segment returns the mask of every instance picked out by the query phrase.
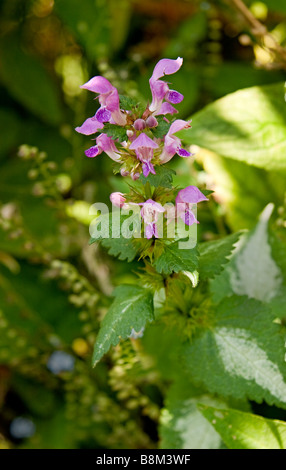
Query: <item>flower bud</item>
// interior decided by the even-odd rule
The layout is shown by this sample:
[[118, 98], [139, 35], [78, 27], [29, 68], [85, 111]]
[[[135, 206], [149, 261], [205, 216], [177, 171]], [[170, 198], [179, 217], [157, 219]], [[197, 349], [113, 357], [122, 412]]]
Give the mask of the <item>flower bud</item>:
[[120, 171], [121, 176], [125, 177], [128, 176], [129, 176], [129, 170], [128, 172], [125, 168], [121, 168]]
[[130, 177], [131, 175], [132, 180], [134, 180], [134, 181], [138, 179], [140, 177], [140, 173], [132, 171]]
[[144, 130], [146, 126], [146, 122], [142, 119], [137, 119], [134, 123], [134, 129], [138, 131], [143, 130]]
[[158, 124], [158, 123], [157, 119], [153, 116], [152, 115], [150, 116], [146, 119], [146, 125], [150, 128], [156, 127]]
[[122, 208], [123, 207], [126, 200], [122, 193], [120, 192], [114, 192], [110, 194], [110, 200], [114, 206]]

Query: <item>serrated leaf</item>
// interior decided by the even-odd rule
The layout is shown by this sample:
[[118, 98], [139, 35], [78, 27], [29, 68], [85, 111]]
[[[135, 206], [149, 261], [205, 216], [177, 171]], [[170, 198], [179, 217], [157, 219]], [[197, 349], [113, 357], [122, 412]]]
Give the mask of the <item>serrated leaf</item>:
[[126, 260], [131, 263], [136, 256], [137, 250], [133, 244], [131, 239], [121, 237], [117, 238], [101, 239], [101, 243], [104, 247], [108, 249], [108, 254], [112, 255], [119, 258], [121, 260]]
[[175, 171], [165, 166], [158, 166], [160, 167], [156, 167], [156, 174], [154, 175], [150, 173], [147, 178], [142, 175], [140, 177], [140, 181], [144, 183], [149, 182], [151, 186], [159, 187], [160, 186], [170, 189], [172, 189], [172, 185], [173, 177], [176, 173]]
[[[108, 249], [108, 253], [122, 260], [132, 261], [135, 257], [137, 253], [137, 250], [132, 242], [133, 238], [128, 238], [124, 237], [122, 231], [123, 223], [127, 221], [130, 216], [121, 215], [119, 224], [112, 225], [112, 213], [100, 215], [100, 218], [95, 219], [94, 224], [90, 229], [92, 236], [89, 241], [90, 245], [94, 243], [99, 242], [106, 248]], [[139, 220], [136, 216], [133, 219], [135, 226]]]
[[268, 306], [256, 300], [245, 297], [233, 296], [224, 300], [214, 309], [212, 326], [201, 331], [194, 340], [192, 344], [186, 347], [183, 355], [186, 366], [195, 381], [205, 385], [210, 392], [241, 399], [247, 398], [259, 402], [264, 400], [269, 404], [286, 408], [286, 365], [284, 359], [285, 351], [283, 339], [281, 332], [281, 327], [274, 322], [275, 317]]
[[284, 157], [286, 150], [286, 124], [284, 94], [284, 83], [253, 87], [230, 94], [208, 105], [192, 117], [192, 130], [183, 130], [176, 134], [188, 144], [195, 144], [229, 158], [242, 161], [252, 165], [270, 170], [286, 171], [286, 161]]
[[111, 346], [117, 345], [121, 339], [125, 339], [130, 336], [132, 328], [136, 331], [140, 331], [145, 325], [147, 321], [152, 321], [154, 316], [153, 297], [150, 291], [141, 287], [133, 285], [123, 285], [116, 288], [114, 292], [115, 298], [110, 308], [103, 319], [99, 333], [94, 347], [94, 351], [92, 360], [94, 367], [106, 352], [107, 353]]
[[234, 249], [234, 246], [237, 242], [241, 236], [242, 232], [238, 232], [227, 236], [221, 239], [213, 241], [201, 243], [198, 245], [199, 255], [199, 274], [201, 279], [211, 278], [220, 273], [225, 265], [229, 260], [228, 258], [231, 254]]
[[201, 403], [198, 407], [200, 411], [220, 435], [226, 445], [230, 449], [286, 449], [286, 423], [282, 421], [278, 420], [269, 419], [249, 413], [231, 409], [218, 409]]
[[123, 95], [119, 95], [120, 103], [120, 107], [124, 110], [133, 110], [138, 105], [137, 100], [134, 99], [130, 97]]
[[104, 126], [103, 132], [104, 132], [110, 137], [114, 140], [118, 140], [119, 142], [123, 142], [127, 140], [126, 130], [124, 127], [114, 124], [106, 123]]
[[192, 272], [198, 269], [198, 252], [196, 247], [191, 249], [180, 249], [179, 244], [181, 243], [178, 241], [172, 243], [164, 245], [164, 250], [162, 254], [154, 261], [154, 266], [158, 272], [168, 275], [173, 272], [177, 273], [183, 271], [187, 271]]

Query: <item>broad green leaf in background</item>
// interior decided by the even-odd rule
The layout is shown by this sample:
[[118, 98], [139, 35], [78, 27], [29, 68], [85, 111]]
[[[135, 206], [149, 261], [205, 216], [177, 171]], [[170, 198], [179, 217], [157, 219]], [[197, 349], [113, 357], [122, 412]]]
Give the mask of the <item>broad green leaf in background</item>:
[[10, 150], [17, 145], [19, 137], [20, 129], [20, 121], [18, 117], [14, 112], [9, 109], [1, 108], [0, 111], [0, 126], [2, 130], [1, 134], [0, 155], [0, 159]]
[[273, 203], [278, 207], [283, 204], [285, 188], [285, 176], [278, 172], [272, 172], [246, 164], [246, 163], [221, 156], [202, 148], [197, 154], [197, 159], [199, 159], [212, 182], [213, 196], [223, 208], [227, 222], [234, 231], [245, 229], [254, 228], [259, 214], [268, 203]]
[[224, 300], [214, 308], [213, 323], [209, 328], [202, 328], [190, 345], [186, 345], [183, 355], [184, 362], [192, 378], [197, 382], [204, 385], [212, 393], [217, 393], [225, 397], [229, 396], [239, 399], [248, 398], [258, 402], [265, 401], [270, 405], [274, 404], [279, 407], [286, 408], [286, 365], [284, 360], [285, 350], [281, 326], [274, 322], [275, 317], [268, 306], [256, 300], [245, 297], [233, 296]]
[[77, 0], [56, 0], [55, 7], [56, 12], [62, 20], [65, 25], [69, 28], [84, 48], [90, 60], [110, 54], [110, 50], [115, 51], [121, 48], [126, 38], [130, 16], [130, 4], [124, 0], [105, 2], [101, 0], [82, 0], [79, 9]]
[[177, 32], [175, 36], [171, 38], [166, 47], [163, 56], [166, 57], [177, 57], [182, 55], [182, 50], [184, 50], [184, 58], [193, 58], [197, 51], [198, 45], [208, 34], [208, 23], [206, 11], [198, 10], [195, 14], [189, 17], [182, 23]]
[[61, 123], [63, 116], [61, 104], [58, 92], [57, 86], [53, 79], [41, 64], [41, 62], [21, 49], [16, 36], [11, 36], [9, 42], [6, 38], [5, 46], [1, 45], [0, 60], [1, 65], [0, 72], [0, 79], [11, 95], [24, 106], [33, 113], [44, 121], [54, 125]]
[[245, 162], [252, 165], [269, 170], [286, 171], [286, 161], [285, 157], [286, 147], [286, 121], [284, 91], [284, 83], [273, 84], [241, 90], [226, 96], [208, 105], [192, 117], [192, 128], [176, 133], [188, 144], [195, 144], [201, 147], [206, 148], [223, 156]]
[[94, 367], [105, 353], [113, 346], [117, 345], [121, 339], [126, 339], [131, 333], [132, 327], [137, 333], [144, 327], [147, 321], [152, 321], [154, 316], [153, 299], [152, 293], [148, 290], [138, 286], [132, 285], [121, 285], [115, 289], [114, 294], [115, 298], [110, 308], [104, 318], [95, 344], [92, 362]]
[[220, 435], [226, 445], [230, 449], [286, 449], [286, 423], [282, 421], [269, 419], [249, 413], [231, 409], [220, 409], [210, 406], [205, 403], [200, 403], [198, 408], [205, 418], [211, 423], [214, 428]]
[[65, 25], [75, 36], [80, 42], [85, 49], [87, 54], [92, 61], [97, 57], [106, 54], [110, 47], [108, 10], [107, 5], [99, 0], [81, 0], [80, 9], [77, 0], [58, 0], [55, 4], [55, 10], [58, 15]]
[[266, 4], [271, 11], [276, 12], [274, 11], [285, 13], [286, 15], [286, 5], [284, 1], [285, 0], [263, 0], [263, 3]]
[[214, 99], [218, 99], [228, 94], [235, 92], [244, 88], [249, 88], [253, 86], [272, 84], [274, 83], [283, 81], [284, 77], [284, 73], [279, 70], [265, 70], [262, 68], [255, 67], [253, 64], [242, 61], [237, 62], [233, 61], [227, 61], [217, 65], [213, 69], [212, 74], [208, 77], [206, 77], [208, 88], [211, 92]]

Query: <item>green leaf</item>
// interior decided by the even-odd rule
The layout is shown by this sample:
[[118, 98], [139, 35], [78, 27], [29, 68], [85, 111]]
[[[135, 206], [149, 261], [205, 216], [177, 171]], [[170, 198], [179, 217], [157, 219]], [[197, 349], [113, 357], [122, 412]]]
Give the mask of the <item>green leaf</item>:
[[184, 362], [191, 376], [197, 383], [204, 384], [210, 392], [241, 399], [249, 398], [260, 403], [263, 399], [269, 404], [286, 408], [286, 365], [284, 359], [285, 351], [283, 338], [280, 325], [274, 323], [275, 317], [269, 307], [256, 300], [245, 297], [233, 296], [224, 300], [214, 308], [212, 326], [201, 330], [190, 345], [186, 345], [184, 353]]
[[9, 151], [19, 143], [19, 138], [21, 127], [21, 121], [14, 112], [9, 109], [0, 108], [0, 126], [2, 130], [5, 129], [5, 132], [2, 132], [1, 141], [0, 156], [1, 158]]
[[108, 249], [108, 254], [112, 255], [119, 258], [121, 260], [126, 260], [130, 262], [135, 258], [137, 254], [137, 250], [133, 244], [131, 239], [121, 237], [117, 238], [101, 239], [101, 243], [104, 247]]
[[94, 367], [106, 352], [107, 353], [111, 346], [117, 345], [121, 339], [125, 339], [130, 336], [132, 328], [138, 332], [144, 327], [147, 321], [152, 321], [154, 316], [153, 299], [152, 293], [148, 290], [138, 286], [132, 285], [123, 285], [116, 288], [114, 293], [115, 298], [110, 308], [103, 319], [94, 348], [93, 358], [92, 360]]
[[226, 408], [227, 405], [225, 401], [214, 398], [204, 393], [204, 391], [195, 388], [190, 381], [188, 381], [184, 375], [179, 374], [167, 392], [165, 400], [165, 406], [161, 411], [159, 431], [160, 437], [160, 449], [220, 449], [222, 442], [219, 435], [198, 409], [197, 404], [202, 403], [212, 406]]
[[286, 449], [286, 423], [282, 421], [269, 419], [249, 413], [231, 409], [218, 409], [201, 403], [198, 407], [200, 411], [220, 435], [226, 445], [230, 449]]
[[271, 248], [268, 242], [268, 225], [269, 219], [273, 210], [273, 205], [269, 204], [262, 213], [259, 221], [255, 229], [247, 239], [245, 244], [234, 257], [235, 269], [231, 276], [231, 284], [235, 293], [241, 295], [245, 294], [253, 298], [264, 301], [268, 301], [275, 296], [278, 291], [282, 281], [282, 274], [272, 257], [271, 252]]
[[250, 229], [255, 226], [258, 215], [270, 201], [277, 205], [281, 205], [284, 198], [285, 186], [285, 175], [280, 172], [270, 172], [263, 169], [251, 166], [243, 162], [220, 156], [210, 151], [200, 149], [200, 156], [204, 169], [212, 178], [215, 189], [216, 196], [220, 202], [225, 213], [226, 221], [233, 231], [237, 231], [243, 229]]
[[240, 295], [247, 295], [248, 297], [267, 302], [271, 301], [279, 292], [281, 286], [283, 281], [283, 276], [281, 270], [273, 258], [271, 253], [272, 249], [269, 241], [268, 228], [269, 219], [273, 210], [273, 205], [269, 204], [263, 211], [255, 228], [250, 232], [242, 236], [221, 279], [220, 276], [213, 281], [211, 289], [215, 294], [216, 301], [226, 295], [230, 295], [233, 293]]
[[55, 11], [65, 25], [74, 35], [79, 41], [84, 48], [87, 55], [91, 60], [98, 59], [99, 56], [105, 56], [108, 54], [111, 44], [111, 39], [110, 32], [112, 25], [108, 5], [100, 0], [81, 0], [80, 8], [77, 0], [58, 0], [55, 3]]
[[128, 96], [122, 95], [120, 93], [119, 97], [120, 101], [120, 108], [122, 108], [124, 110], [128, 110], [132, 111], [136, 107], [138, 103], [135, 99]]
[[275, 12], [276, 11], [284, 13], [286, 13], [286, 6], [284, 0], [264, 0], [263, 3], [265, 3], [271, 11]]
[[165, 166], [158, 166], [160, 167], [156, 167], [156, 174], [154, 175], [150, 173], [148, 177], [144, 177], [141, 173], [140, 180], [140, 181], [144, 183], [149, 182], [151, 186], [159, 187], [160, 186], [170, 189], [172, 189], [172, 185], [173, 177], [176, 173], [175, 171]]
[[114, 140], [117, 140], [117, 138], [119, 142], [123, 142], [127, 140], [126, 130], [124, 127], [114, 124], [106, 123], [104, 126], [104, 132], [110, 137]]
[[1, 80], [13, 97], [29, 110], [46, 122], [56, 125], [62, 121], [62, 110], [57, 88], [55, 83], [38, 60], [22, 51], [15, 36], [11, 36], [9, 41], [5, 40], [5, 45], [1, 47], [1, 69], [0, 74]]
[[130, 215], [121, 215], [120, 219], [115, 218], [115, 222], [113, 225], [113, 213], [108, 213], [99, 216], [93, 223], [90, 230], [92, 236], [89, 241], [90, 245], [99, 241], [107, 249], [109, 254], [117, 257], [121, 260], [133, 261], [138, 251], [133, 243], [133, 237], [131, 236], [128, 238], [125, 236], [132, 235], [125, 232], [130, 228], [131, 232], [134, 230], [139, 229], [141, 220], [137, 214]]
[[281, 70], [268, 70], [256, 67], [252, 62], [228, 60], [223, 62], [215, 67], [211, 82], [210, 83], [210, 93], [214, 100], [241, 89], [248, 88], [254, 86], [272, 84], [283, 81], [284, 76]]
[[270, 170], [286, 171], [286, 161], [284, 157], [286, 149], [286, 124], [284, 90], [284, 83], [248, 88], [228, 95], [208, 105], [192, 117], [192, 129], [180, 131], [176, 134], [188, 144], [196, 144], [226, 157], [245, 162], [251, 165]]
[[228, 258], [231, 254], [234, 249], [234, 245], [236, 244], [240, 237], [242, 232], [238, 232], [227, 236], [219, 240], [212, 241], [199, 244], [198, 248], [200, 257], [199, 258], [199, 274], [201, 279], [211, 278], [220, 273], [222, 270], [225, 264], [229, 262]]
[[157, 116], [158, 126], [151, 129], [153, 134], [155, 138], [159, 138], [160, 139], [164, 137], [168, 132], [170, 127], [170, 123], [165, 121], [164, 118], [159, 116], [158, 118]]
[[168, 275], [173, 272], [177, 273], [183, 271], [188, 271], [192, 272], [198, 269], [198, 252], [196, 247], [191, 249], [181, 249], [179, 246], [180, 242], [177, 241], [172, 243], [164, 245], [164, 250], [162, 254], [155, 260], [154, 265], [158, 273], [162, 273]]

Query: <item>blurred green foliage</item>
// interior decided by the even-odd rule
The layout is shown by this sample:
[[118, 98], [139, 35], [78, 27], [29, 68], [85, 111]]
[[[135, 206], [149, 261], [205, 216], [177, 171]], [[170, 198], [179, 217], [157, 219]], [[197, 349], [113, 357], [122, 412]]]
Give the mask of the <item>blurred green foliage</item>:
[[[285, 77], [285, 68], [255, 37], [231, 3], [226, 1], [172, 0], [80, 0], [3, 0], [0, 5], [0, 295], [0, 448], [150, 448], [195, 445], [196, 430], [208, 436], [204, 444], [210, 448], [222, 446], [223, 431], [213, 430], [202, 414], [209, 419], [214, 408], [236, 407], [234, 403], [205, 395], [205, 390], [190, 388], [189, 395], [179, 386], [188, 382], [175, 357], [181, 347], [176, 326], [173, 332], [162, 323], [147, 328], [143, 338], [123, 340], [93, 370], [91, 366], [92, 350], [100, 323], [112, 301], [112, 289], [122, 283], [135, 284], [139, 282], [134, 272], [139, 262], [129, 263], [112, 258], [102, 246], [88, 245], [89, 206], [97, 201], [109, 203], [109, 194], [124, 185], [118, 176], [113, 176], [111, 161], [103, 156], [93, 161], [83, 157], [88, 141], [73, 130], [95, 112], [94, 104], [79, 87], [93, 75], [102, 74], [123, 93], [146, 102], [151, 98], [148, 81], [156, 61], [163, 57], [184, 57], [184, 66], [172, 80], [175, 88], [186, 96], [178, 108], [181, 118], [187, 118], [199, 111], [185, 142], [202, 147], [192, 170], [183, 159], [172, 162], [176, 184], [214, 184], [215, 195], [209, 205], [200, 209], [199, 238], [201, 242], [215, 240], [217, 236], [254, 227], [262, 210], [269, 201], [275, 203], [275, 214], [281, 232], [272, 246], [279, 265], [284, 252], [285, 203], [283, 196], [285, 189], [285, 159], [275, 166], [275, 154], [267, 153], [267, 166], [263, 159], [263, 136], [255, 129], [242, 126], [243, 134], [233, 135], [228, 148], [221, 136], [233, 132], [233, 105], [226, 101], [213, 101], [244, 88], [271, 84], [274, 101]], [[245, 2], [283, 47], [286, 41], [286, 14], [285, 1]], [[285, 411], [263, 404], [253, 410], [269, 418], [286, 419]], [[285, 132], [285, 104], [281, 100], [278, 126]], [[211, 131], [223, 114], [220, 133], [212, 140]], [[240, 119], [242, 123], [252, 111], [251, 107], [241, 110]], [[249, 411], [250, 405], [243, 398], [239, 410]], [[276, 312], [284, 312], [285, 304], [278, 299]], [[270, 110], [263, 107], [255, 110], [258, 117]], [[220, 281], [217, 277], [212, 288], [219, 289]], [[203, 414], [195, 406], [203, 402]], [[203, 373], [193, 364], [196, 376]], [[208, 103], [213, 112], [204, 114]], [[194, 347], [201, 354], [198, 340]], [[207, 334], [199, 341], [208, 341]]]

